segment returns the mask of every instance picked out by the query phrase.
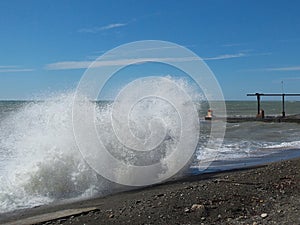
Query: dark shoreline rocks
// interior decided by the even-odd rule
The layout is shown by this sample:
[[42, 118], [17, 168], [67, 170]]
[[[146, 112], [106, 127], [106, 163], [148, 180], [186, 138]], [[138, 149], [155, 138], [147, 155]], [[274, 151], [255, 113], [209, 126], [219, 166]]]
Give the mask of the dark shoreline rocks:
[[189, 177], [176, 181], [171, 181], [163, 184], [132, 191], [120, 193], [110, 196], [54, 206], [43, 206], [33, 209], [29, 209], [0, 216], [0, 223], [16, 221], [10, 224], [20, 224], [25, 218], [68, 209], [92, 208], [81, 213], [67, 215], [54, 219], [49, 219], [39, 224], [107, 224], [252, 224], [300, 224], [300, 158], [292, 160], [274, 163], [253, 168], [243, 169], [226, 172], [200, 175]]

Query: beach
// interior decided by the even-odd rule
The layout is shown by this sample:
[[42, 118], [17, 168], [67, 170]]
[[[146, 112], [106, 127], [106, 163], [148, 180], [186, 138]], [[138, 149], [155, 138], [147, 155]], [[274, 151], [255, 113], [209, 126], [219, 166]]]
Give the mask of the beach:
[[178, 224], [182, 225], [235, 224], [277, 224], [300, 225], [300, 25], [300, 1], [228, 1], [224, 0], [214, 1], [79, 1], [14, 1], [2, 0], [0, 10], [1, 24], [0, 47], [2, 54], [0, 65], [0, 225], [68, 225], [103, 225]]
[[258, 166], [217, 173], [210, 173], [188, 177], [141, 189], [116, 194], [104, 197], [69, 203], [63, 203], [16, 211], [1, 215], [0, 224], [7, 224], [113, 224], [300, 224], [300, 158], [278, 162]]

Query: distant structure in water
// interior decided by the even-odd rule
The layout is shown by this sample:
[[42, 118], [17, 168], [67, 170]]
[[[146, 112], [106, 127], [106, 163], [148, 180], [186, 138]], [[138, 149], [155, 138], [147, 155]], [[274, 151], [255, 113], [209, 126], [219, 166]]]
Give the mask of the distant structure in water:
[[256, 93], [254, 94], [247, 94], [247, 96], [256, 96], [257, 98], [257, 118], [262, 118], [263, 120], [264, 116], [264, 112], [265, 111], [261, 110], [260, 104], [261, 96], [281, 96], [282, 98], [282, 116], [284, 119], [285, 115], [285, 96], [300, 96], [300, 94], [288, 94], [284, 93], [280, 94], [268, 94], [260, 93]]
[[209, 108], [206, 116], [205, 115], [205, 120], [212, 120], [213, 116], [213, 111], [210, 109]]

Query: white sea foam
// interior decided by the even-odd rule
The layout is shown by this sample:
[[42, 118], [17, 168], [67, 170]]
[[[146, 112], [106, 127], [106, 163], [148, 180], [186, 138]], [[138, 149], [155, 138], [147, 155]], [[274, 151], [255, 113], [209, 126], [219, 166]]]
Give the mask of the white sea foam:
[[[59, 94], [44, 101], [28, 103], [16, 111], [12, 112], [0, 122], [0, 154], [5, 160], [0, 176], [0, 212], [5, 212], [20, 208], [25, 208], [48, 203], [58, 200], [74, 198], [87, 198], [97, 195], [106, 194], [114, 191], [117, 186], [98, 175], [84, 160], [75, 142], [72, 123], [72, 108], [74, 93]], [[166, 101], [157, 101], [157, 99], [142, 101], [131, 113], [132, 121], [130, 127], [136, 136], [142, 139], [149, 135], [149, 130], [145, 129], [145, 124], [151, 116], [164, 117], [164, 124], [167, 132], [167, 136], [159, 147], [158, 151], [151, 153], [149, 158], [143, 155], [133, 159], [130, 151], [124, 151], [124, 146], [119, 143], [113, 132], [110, 121], [112, 108], [111, 104], [99, 105], [96, 109], [96, 128], [101, 135], [101, 139], [114, 156], [119, 157], [126, 161], [136, 164], [151, 163], [161, 159], [165, 153], [171, 151], [178, 140], [178, 117], [171, 105], [166, 105]], [[188, 88], [186, 82], [177, 82], [183, 88]], [[85, 124], [89, 118], [82, 117], [80, 123]], [[85, 101], [82, 108], [84, 112], [84, 104], [97, 104], [89, 101]], [[122, 176], [121, 170], [119, 176]]]
[[298, 149], [300, 148], [300, 141], [291, 141], [289, 142], [283, 142], [279, 144], [276, 144], [265, 147], [267, 149], [289, 149], [293, 148]]
[[53, 200], [72, 197], [80, 195], [98, 185], [99, 181], [96, 174], [87, 165], [82, 159], [74, 140], [71, 119], [72, 93], [67, 94], [63, 94], [47, 101], [43, 102], [30, 103], [18, 111], [13, 113], [1, 123], [2, 130], [0, 139], [2, 152], [7, 151], [10, 156], [6, 158], [5, 168], [1, 175], [0, 196], [0, 211], [6, 211], [21, 207], [30, 207], [39, 204], [44, 204]]

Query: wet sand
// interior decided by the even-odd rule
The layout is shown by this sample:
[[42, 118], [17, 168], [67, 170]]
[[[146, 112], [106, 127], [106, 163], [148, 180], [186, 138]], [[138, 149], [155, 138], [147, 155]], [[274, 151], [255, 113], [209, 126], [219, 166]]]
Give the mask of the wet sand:
[[203, 174], [133, 191], [125, 192], [105, 197], [76, 202], [45, 206], [8, 213], [0, 216], [0, 224], [55, 224], [134, 224], [260, 224], [300, 224], [300, 158], [291, 160], [273, 163], [265, 165], [219, 173]]

